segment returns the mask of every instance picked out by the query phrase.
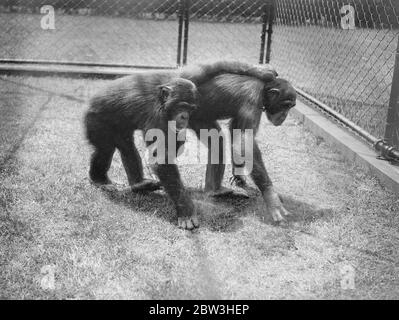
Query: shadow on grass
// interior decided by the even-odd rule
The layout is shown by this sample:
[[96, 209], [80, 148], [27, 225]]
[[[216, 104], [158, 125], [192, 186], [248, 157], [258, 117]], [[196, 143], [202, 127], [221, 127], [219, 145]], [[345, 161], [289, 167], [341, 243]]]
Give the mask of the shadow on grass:
[[323, 220], [327, 221], [331, 219], [334, 213], [333, 209], [320, 206], [313, 205], [292, 197], [288, 196], [281, 196], [284, 207], [292, 214], [288, 217], [288, 221], [297, 222], [307, 225], [317, 220]]
[[[197, 189], [188, 189], [199, 212], [201, 221], [201, 227], [216, 232], [235, 232], [243, 227], [243, 222], [241, 218], [253, 214], [257, 216], [266, 224], [278, 227], [270, 215], [265, 212], [263, 201], [261, 197], [254, 195], [250, 197], [236, 196], [229, 196], [217, 198], [210, 197], [202, 191]], [[134, 193], [128, 188], [122, 189], [108, 188], [102, 190], [110, 200], [116, 203], [121, 204], [132, 210], [150, 214], [159, 218], [167, 221], [172, 224], [176, 224], [176, 216], [173, 204], [168, 197], [163, 191], [140, 193]], [[318, 207], [307, 203], [301, 200], [288, 196], [281, 196], [284, 207], [292, 214], [287, 217], [283, 227], [290, 228], [291, 221], [305, 226], [317, 220], [329, 220], [333, 214], [333, 210], [329, 208]]]

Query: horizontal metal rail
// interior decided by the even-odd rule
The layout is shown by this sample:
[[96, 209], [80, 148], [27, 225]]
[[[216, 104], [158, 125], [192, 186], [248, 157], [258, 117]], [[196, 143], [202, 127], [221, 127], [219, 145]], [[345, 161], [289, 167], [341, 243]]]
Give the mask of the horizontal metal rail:
[[337, 120], [352, 130], [368, 142], [374, 145], [380, 140], [367, 132], [353, 122], [349, 120], [325, 104], [314, 97], [308, 94], [301, 89], [295, 88], [298, 93], [305, 98], [313, 103], [319, 108], [323, 111]]
[[0, 59], [0, 74], [24, 75], [43, 76], [58, 76], [76, 78], [114, 78], [131, 74], [140, 70], [170, 70], [175, 69], [175, 67], [134, 65], [118, 64], [104, 64], [81, 62], [44, 61], [34, 60], [12, 60]]
[[70, 61], [52, 60], [44, 60], [22, 59], [0, 59], [0, 63], [19, 64], [27, 64], [50, 65], [74, 66], [91, 67], [101, 67], [124, 68], [129, 68], [152, 69], [168, 69], [175, 68], [172, 66], [162, 66], [140, 65], [121, 64], [115, 63], [95, 63], [87, 61], [74, 62]]
[[302, 96], [308, 100], [313, 103], [321, 110], [329, 115], [364, 139], [369, 143], [373, 145], [374, 148], [378, 153], [382, 159], [390, 161], [392, 164], [399, 165], [399, 150], [393, 146], [383, 139], [379, 139], [368, 133], [357, 125], [340, 114], [317, 99], [301, 90], [296, 88], [296, 91]]

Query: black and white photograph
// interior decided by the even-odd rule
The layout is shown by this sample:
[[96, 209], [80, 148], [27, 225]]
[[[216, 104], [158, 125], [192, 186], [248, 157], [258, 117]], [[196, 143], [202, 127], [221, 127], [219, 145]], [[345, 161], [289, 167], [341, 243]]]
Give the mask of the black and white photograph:
[[264, 308], [251, 302], [277, 300], [399, 300], [399, 0], [0, 0], [0, 300], [127, 300], [145, 303], [134, 305], [146, 319], [155, 316], [178, 318], [221, 316], [245, 318]]

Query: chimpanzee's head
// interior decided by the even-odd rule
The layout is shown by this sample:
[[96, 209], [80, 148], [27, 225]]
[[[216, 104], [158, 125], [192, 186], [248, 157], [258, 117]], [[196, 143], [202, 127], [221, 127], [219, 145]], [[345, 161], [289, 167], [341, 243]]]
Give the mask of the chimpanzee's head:
[[286, 118], [290, 109], [295, 106], [296, 102], [296, 92], [292, 85], [288, 81], [284, 79], [279, 78], [265, 85], [264, 102], [263, 107], [269, 121], [271, 121], [276, 127], [282, 124]]
[[162, 109], [165, 113], [167, 121], [176, 121], [176, 130], [178, 131], [188, 128], [190, 114], [197, 108], [199, 101], [197, 88], [192, 81], [181, 78], [177, 78], [166, 84], [160, 86], [159, 100], [161, 104]]

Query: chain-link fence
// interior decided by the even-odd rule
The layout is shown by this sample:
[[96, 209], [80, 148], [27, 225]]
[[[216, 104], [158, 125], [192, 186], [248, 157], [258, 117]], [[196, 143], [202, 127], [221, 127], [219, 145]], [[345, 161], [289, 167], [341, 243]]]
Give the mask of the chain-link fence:
[[[195, 62], [220, 58], [231, 58], [257, 62], [259, 53], [259, 36], [265, 0], [191, 0], [65, 0], [0, 0], [0, 59], [22, 59], [51, 61], [82, 62], [102, 64], [123, 64], [141, 66], [167, 66], [174, 67], [179, 61], [179, 48], [183, 46], [184, 36], [188, 37], [188, 20], [190, 20], [190, 44], [188, 54], [191, 62]], [[187, 8], [187, 18], [185, 13], [184, 8]]]
[[[299, 88], [319, 99], [376, 137], [384, 137], [395, 61], [395, 54], [398, 43], [399, 27], [399, 0], [352, 0], [348, 1], [334, 0], [276, 0], [276, 14], [274, 27], [271, 62], [276, 66], [280, 74], [288, 78]], [[399, 136], [399, 127], [394, 134]]]
[[127, 64], [157, 66], [161, 65], [174, 67], [176, 63], [176, 49], [178, 38], [178, 13], [179, 1], [173, 0], [67, 0], [63, 1], [55, 0], [0, 0], [0, 59], [19, 59], [42, 60], [112, 64]]
[[245, 1], [239, 0], [223, 1], [191, 0], [190, 7], [190, 28], [188, 52], [188, 58], [191, 63], [213, 59], [237, 59], [256, 63], [259, 59], [260, 37], [262, 21], [265, 9], [264, 5], [267, 1]]
[[387, 127], [389, 140], [399, 148], [398, 109], [394, 94], [390, 100], [392, 82], [399, 29], [399, 1], [393, 0], [179, 0], [0, 0], [0, 61], [23, 59], [46, 62], [52, 61], [161, 67], [173, 67], [183, 62], [195, 63], [212, 59], [236, 59], [254, 63], [267, 61], [271, 50], [271, 62], [283, 77], [290, 79], [296, 87], [314, 96], [360, 126], [369, 133], [379, 138], [383, 137]]

